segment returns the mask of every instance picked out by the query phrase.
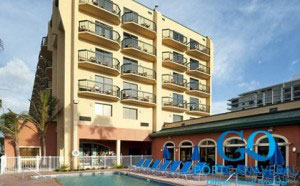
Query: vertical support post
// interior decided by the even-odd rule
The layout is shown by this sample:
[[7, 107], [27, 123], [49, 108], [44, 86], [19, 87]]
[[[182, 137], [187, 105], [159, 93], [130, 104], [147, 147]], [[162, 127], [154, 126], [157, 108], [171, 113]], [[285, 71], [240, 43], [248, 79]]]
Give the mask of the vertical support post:
[[17, 166], [18, 172], [21, 172], [21, 157], [19, 155], [17, 158]]
[[294, 99], [294, 96], [293, 91], [294, 93], [294, 88], [292, 84], [291, 89], [291, 101], [295, 100]]
[[106, 154], [104, 157], [104, 168], [106, 168]]
[[130, 166], [132, 166], [132, 155], [130, 155]]
[[[40, 157], [36, 156], [36, 171], [39, 172], [39, 158]], [[43, 161], [43, 160], [42, 159], [42, 161]]]
[[51, 156], [48, 157], [49, 159], [48, 163], [49, 161], [49, 171], [52, 170], [51, 164], [52, 166], [51, 157]]
[[4, 155], [5, 156], [1, 156], [1, 161], [0, 174], [3, 174], [5, 172], [6, 162], [6, 156]]
[[282, 86], [281, 88], [280, 91], [281, 89], [280, 95], [280, 99], [282, 103], [284, 99], [284, 88]]
[[116, 143], [116, 150], [117, 160], [117, 164], [118, 166], [121, 165], [121, 156], [120, 158], [121, 154], [121, 140], [117, 140]]

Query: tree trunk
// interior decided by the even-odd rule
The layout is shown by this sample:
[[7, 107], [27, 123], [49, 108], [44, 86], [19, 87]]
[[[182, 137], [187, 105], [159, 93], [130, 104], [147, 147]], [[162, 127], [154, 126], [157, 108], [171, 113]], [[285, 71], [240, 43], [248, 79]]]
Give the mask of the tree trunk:
[[42, 136], [42, 142], [43, 154], [42, 152], [43, 156], [46, 156], [46, 145], [45, 136]]
[[19, 143], [17, 142], [15, 142], [15, 156], [17, 157], [21, 156], [20, 155]]

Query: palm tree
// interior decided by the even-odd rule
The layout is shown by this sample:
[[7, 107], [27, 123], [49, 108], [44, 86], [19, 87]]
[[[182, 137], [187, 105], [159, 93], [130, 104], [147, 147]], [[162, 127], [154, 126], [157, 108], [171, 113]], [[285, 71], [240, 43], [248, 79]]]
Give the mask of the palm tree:
[[28, 120], [34, 124], [37, 128], [39, 137], [40, 137], [42, 144], [42, 148], [43, 156], [46, 156], [46, 135], [48, 127], [52, 122], [54, 118], [58, 115], [58, 112], [56, 112], [56, 109], [58, 101], [56, 98], [51, 96], [50, 90], [45, 89], [47, 90], [44, 90], [40, 91], [38, 99], [37, 98], [34, 102], [32, 99], [32, 106], [33, 110], [29, 113], [29, 116], [27, 117], [27, 121]]
[[14, 143], [15, 147], [15, 153], [17, 157], [20, 156], [19, 143], [19, 133], [21, 129], [25, 126], [23, 118], [23, 115], [20, 115], [13, 112], [9, 109], [9, 112], [4, 114], [0, 116], [0, 129], [6, 137], [7, 137], [11, 138]]

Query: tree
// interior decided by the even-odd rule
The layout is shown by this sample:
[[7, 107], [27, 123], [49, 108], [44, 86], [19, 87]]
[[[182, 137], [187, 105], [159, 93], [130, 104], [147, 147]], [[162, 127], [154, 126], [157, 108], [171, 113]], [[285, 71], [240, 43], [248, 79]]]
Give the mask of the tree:
[[16, 156], [20, 156], [19, 143], [19, 133], [21, 129], [25, 126], [24, 119], [23, 115], [20, 115], [13, 112], [9, 109], [9, 112], [4, 114], [0, 116], [0, 129], [6, 137], [7, 137], [11, 138], [14, 143], [15, 147], [15, 152]]
[[57, 109], [58, 100], [54, 97], [51, 95], [50, 90], [46, 90], [39, 91], [39, 97], [35, 100], [31, 100], [32, 108], [33, 109], [29, 114], [27, 118], [27, 120], [33, 123], [37, 128], [39, 137], [40, 137], [42, 144], [42, 149], [43, 156], [46, 156], [46, 135], [48, 127], [51, 124], [54, 119], [58, 114]]

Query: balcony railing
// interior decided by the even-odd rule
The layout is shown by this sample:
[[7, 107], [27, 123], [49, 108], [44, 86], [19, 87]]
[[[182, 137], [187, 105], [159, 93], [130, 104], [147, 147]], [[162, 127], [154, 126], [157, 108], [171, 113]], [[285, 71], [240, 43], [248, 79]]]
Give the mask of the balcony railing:
[[162, 32], [162, 37], [164, 38], [168, 38], [173, 39], [185, 45], [187, 44], [187, 37], [186, 37], [179, 33], [175, 31], [168, 29], [163, 29]]
[[171, 52], [163, 52], [162, 55], [162, 60], [165, 61], [171, 61], [178, 64], [185, 66], [187, 65], [187, 58], [179, 56]]
[[163, 83], [167, 83], [174, 84], [179, 86], [186, 87], [187, 80], [178, 76], [168, 74], [164, 74], [163, 73], [162, 78]]
[[184, 100], [175, 99], [171, 97], [162, 97], [162, 105], [165, 106], [177, 107], [180, 108], [185, 109], [186, 107], [187, 102]]
[[79, 3], [84, 3], [91, 4], [107, 11], [111, 12], [113, 14], [118, 15], [116, 16], [120, 17], [120, 11], [121, 13], [119, 6], [111, 1], [107, 0], [79, 0]]
[[152, 55], [156, 55], [156, 48], [153, 46], [149, 44], [139, 40], [132, 38], [126, 38], [124, 39], [123, 39], [122, 43], [122, 47], [125, 48], [134, 48], [143, 52], [145, 52]]
[[43, 37], [42, 40], [41, 44], [42, 48], [43, 46], [47, 46], [48, 44], [48, 37]]
[[106, 56], [100, 53], [88, 50], [79, 50], [78, 55], [78, 60], [81, 61], [86, 61], [101, 65], [105, 66], [118, 70], [120, 69], [120, 63], [118, 59], [112, 57]]
[[79, 32], [89, 32], [105, 38], [116, 42], [119, 43], [120, 43], [120, 36], [118, 32], [111, 29], [107, 28], [104, 26], [100, 24], [95, 23], [87, 20], [82, 20], [84, 21], [79, 21]]
[[193, 111], [204, 112], [209, 113], [210, 111], [210, 106], [204, 104], [196, 103], [188, 103], [187, 106], [189, 110], [189, 111]]
[[156, 103], [156, 96], [154, 94], [147, 92], [131, 89], [123, 89], [121, 95], [122, 93], [122, 100], [132, 99], [135, 100], [139, 101], [152, 103]]
[[207, 66], [203, 65], [199, 63], [198, 65], [193, 65], [193, 63], [188, 63], [189, 70], [197, 70], [203, 72], [207, 74], [210, 74], [210, 68]]
[[78, 83], [79, 91], [84, 91], [91, 92], [95, 93], [108, 95], [111, 96], [120, 97], [120, 88], [117, 86], [109, 84], [106, 84], [99, 82], [91, 80], [83, 79], [81, 80], [79, 80], [79, 85]]
[[208, 47], [197, 42], [190, 42], [188, 45], [190, 50], [195, 50], [199, 51], [208, 55], [210, 55], [210, 49]]
[[189, 89], [190, 90], [194, 90], [201, 91], [206, 93], [210, 93], [210, 87], [206, 85], [200, 84], [202, 83], [193, 82], [189, 82], [187, 85]]
[[135, 13], [131, 12], [128, 12], [123, 14], [122, 19], [123, 25], [124, 23], [133, 22], [141, 26], [151, 30], [154, 31], [156, 31], [156, 24], [152, 21], [151, 20], [144, 17]]
[[150, 68], [145, 67], [138, 65], [130, 63], [125, 63], [127, 64], [123, 64], [121, 68], [122, 68], [122, 73], [125, 74], [136, 74], [150, 79], [154, 79], [155, 81], [156, 77], [156, 72]]

